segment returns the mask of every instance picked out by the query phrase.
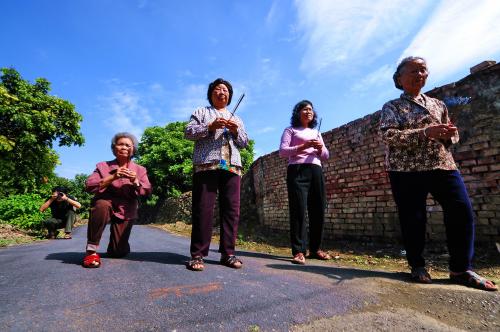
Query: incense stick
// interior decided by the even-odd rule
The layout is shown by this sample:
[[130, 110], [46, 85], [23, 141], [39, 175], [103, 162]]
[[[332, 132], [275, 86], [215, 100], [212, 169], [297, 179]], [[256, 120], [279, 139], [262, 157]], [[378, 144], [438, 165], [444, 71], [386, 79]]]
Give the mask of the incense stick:
[[234, 115], [237, 109], [245, 95], [244, 93], [243, 93], [238, 100], [236, 104], [231, 113], [231, 118], [230, 116], [229, 121]]
[[319, 139], [321, 126], [322, 122], [322, 118], [320, 118], [318, 128], [317, 138], [315, 139]]

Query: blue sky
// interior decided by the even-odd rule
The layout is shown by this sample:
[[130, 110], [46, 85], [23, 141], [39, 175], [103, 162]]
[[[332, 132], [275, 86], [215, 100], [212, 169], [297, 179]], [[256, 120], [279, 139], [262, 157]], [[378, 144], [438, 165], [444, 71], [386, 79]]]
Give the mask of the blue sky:
[[45, 76], [52, 84], [52, 94], [71, 101], [84, 118], [81, 128], [87, 142], [84, 147], [56, 148], [62, 162], [56, 169], [58, 175], [71, 178], [78, 173], [90, 174], [98, 161], [113, 159], [109, 146], [113, 133], [129, 130], [139, 136], [147, 126], [161, 126], [174, 121], [185, 121], [196, 107], [206, 105], [207, 83], [221, 76], [233, 83], [235, 100], [243, 91], [246, 95], [238, 111], [251, 138], [255, 140], [257, 157], [276, 150], [283, 130], [288, 125], [293, 105], [303, 99], [311, 100], [323, 121], [321, 131], [327, 131], [380, 109], [384, 102], [400, 95], [392, 82], [392, 75], [399, 59], [409, 55], [418, 55], [427, 58], [430, 74], [426, 89], [456, 81], [467, 75], [470, 67], [484, 60], [500, 60], [500, 2], [495, 0], [398, 1], [282, 0], [185, 0], [181, 1], [143, 0], [18, 0], [0, 2], [2, 41], [0, 55], [0, 67], [14, 67], [29, 81]]

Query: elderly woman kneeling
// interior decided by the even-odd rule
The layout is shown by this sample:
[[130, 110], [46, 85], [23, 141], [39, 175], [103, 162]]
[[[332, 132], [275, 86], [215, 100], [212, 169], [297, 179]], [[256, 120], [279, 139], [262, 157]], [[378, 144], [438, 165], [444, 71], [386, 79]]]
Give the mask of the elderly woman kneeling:
[[83, 266], [89, 268], [98, 268], [101, 264], [100, 257], [97, 253], [102, 234], [107, 223], [111, 224], [110, 237], [107, 252], [111, 257], [123, 257], [130, 252], [129, 238], [133, 223], [138, 218], [138, 196], [145, 196], [150, 194], [152, 189], [145, 168], [135, 163], [131, 160], [138, 147], [138, 142], [134, 135], [125, 132], [116, 134], [112, 139], [111, 148], [116, 158], [114, 160], [98, 163], [95, 170], [86, 181], [86, 190], [95, 194], [91, 206], [87, 237], [86, 255], [83, 262]]

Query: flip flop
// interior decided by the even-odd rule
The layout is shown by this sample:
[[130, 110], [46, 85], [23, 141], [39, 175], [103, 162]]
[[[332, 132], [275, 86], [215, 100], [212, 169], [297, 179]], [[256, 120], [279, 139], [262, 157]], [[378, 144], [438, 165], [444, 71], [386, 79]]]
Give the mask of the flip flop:
[[327, 253], [321, 250], [319, 250], [314, 253], [311, 253], [309, 256], [309, 258], [312, 258], [320, 260], [329, 260], [333, 258]]
[[296, 253], [298, 254], [294, 255], [291, 261], [294, 264], [305, 265], [306, 261], [306, 260], [303, 253]]
[[455, 275], [450, 273], [450, 278], [451, 282], [469, 287], [487, 291], [496, 291], [499, 289], [494, 282], [480, 276], [476, 273], [472, 271], [468, 271]]
[[432, 283], [432, 281], [431, 277], [429, 273], [425, 267], [415, 267], [417, 268], [412, 268], [411, 272], [411, 276], [412, 280], [419, 283], [428, 284]]

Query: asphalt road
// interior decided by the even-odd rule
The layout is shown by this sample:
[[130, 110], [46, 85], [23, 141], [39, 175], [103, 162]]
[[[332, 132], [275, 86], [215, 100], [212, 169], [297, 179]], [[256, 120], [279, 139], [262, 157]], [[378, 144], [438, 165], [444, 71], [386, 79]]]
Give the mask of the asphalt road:
[[[377, 308], [387, 302], [387, 288], [397, 289], [406, 283], [402, 274], [341, 268], [333, 264], [309, 260], [306, 266], [291, 265], [288, 258], [248, 252], [238, 252], [238, 256], [244, 261], [244, 269], [235, 270], [220, 265], [216, 245], [211, 250], [202, 273], [186, 270], [185, 263], [189, 257], [189, 240], [148, 226], [134, 226], [131, 238], [132, 253], [123, 259], [111, 259], [102, 254], [102, 266], [98, 269], [84, 269], [81, 265], [86, 238], [86, 227], [76, 228], [72, 240], [55, 240], [0, 249], [0, 331], [201, 331], [287, 331], [300, 324], [309, 324], [319, 321], [320, 325], [311, 329], [339, 326], [327, 321], [322, 324], [320, 319], [332, 317], [351, 317], [351, 323], [357, 323], [360, 330], [374, 324], [382, 328], [410, 322], [413, 327], [432, 327], [438, 330], [444, 326], [434, 317], [429, 317], [429, 323], [408, 311], [403, 313], [395, 311], [387, 313], [382, 323], [378, 322], [384, 313], [371, 317], [367, 314], [351, 316], [366, 309]], [[494, 305], [498, 305], [498, 296], [480, 292], [482, 297]], [[106, 250], [108, 229], [102, 240], [102, 251]], [[412, 286], [416, 292], [421, 291], [420, 285]], [[459, 286], [437, 285], [442, 288]], [[352, 324], [350, 330], [357, 330]], [[428, 296], [421, 292], [423, 299]]]

